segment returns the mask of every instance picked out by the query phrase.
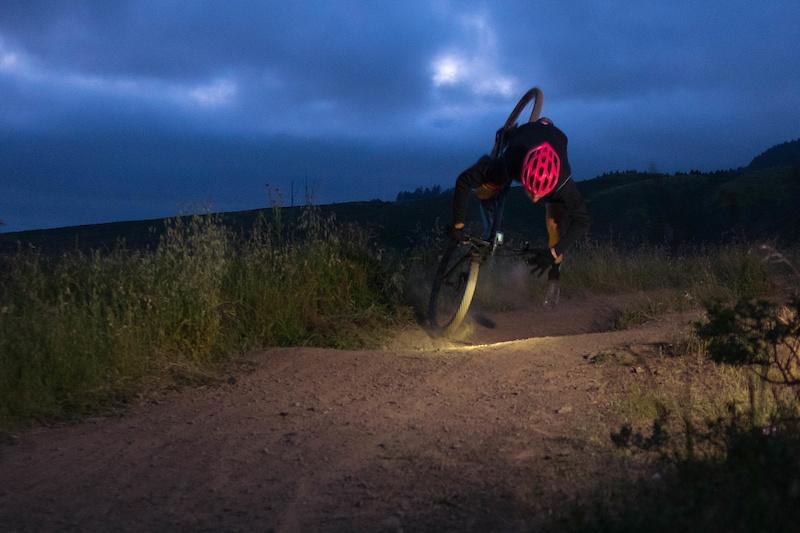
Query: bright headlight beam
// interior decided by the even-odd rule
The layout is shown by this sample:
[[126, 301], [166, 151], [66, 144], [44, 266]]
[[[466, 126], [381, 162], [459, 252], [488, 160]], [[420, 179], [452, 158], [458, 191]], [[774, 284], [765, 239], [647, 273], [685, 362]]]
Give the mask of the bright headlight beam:
[[519, 339], [515, 340], [498, 342], [494, 343], [463, 346], [452, 346], [446, 349], [449, 351], [471, 351], [476, 349], [491, 348], [495, 348], [509, 346], [516, 344], [527, 343], [533, 343], [551, 338], [549, 337], [539, 337], [537, 338]]

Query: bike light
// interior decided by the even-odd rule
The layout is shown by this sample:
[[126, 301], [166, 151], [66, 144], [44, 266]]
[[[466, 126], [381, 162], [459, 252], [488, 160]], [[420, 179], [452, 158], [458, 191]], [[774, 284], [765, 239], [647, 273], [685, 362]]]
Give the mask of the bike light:
[[492, 253], [499, 245], [503, 244], [503, 233], [501, 232], [496, 232], [491, 244], [492, 244]]

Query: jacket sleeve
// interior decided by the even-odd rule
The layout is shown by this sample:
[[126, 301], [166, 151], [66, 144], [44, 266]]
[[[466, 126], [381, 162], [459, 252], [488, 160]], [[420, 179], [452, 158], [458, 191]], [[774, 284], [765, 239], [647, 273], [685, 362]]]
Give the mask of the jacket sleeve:
[[482, 156], [477, 163], [467, 169], [460, 174], [456, 181], [453, 202], [453, 224], [465, 223], [469, 195], [472, 190], [487, 182], [491, 174], [494, 161], [487, 156]]
[[590, 220], [587, 208], [584, 200], [577, 186], [571, 177], [561, 188], [554, 192], [549, 201], [563, 204], [567, 213], [570, 217], [570, 223], [568, 228], [554, 248], [557, 255], [561, 255], [565, 251], [589, 230]]

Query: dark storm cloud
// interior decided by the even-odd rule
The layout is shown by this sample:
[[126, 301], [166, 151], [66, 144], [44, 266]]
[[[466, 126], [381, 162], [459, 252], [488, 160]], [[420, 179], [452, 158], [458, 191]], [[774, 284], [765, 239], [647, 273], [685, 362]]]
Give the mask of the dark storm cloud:
[[799, 136], [800, 54], [800, 6], [796, 1], [734, 2], [530, 1], [329, 2], [197, 1], [0, 1], [0, 217], [10, 230], [173, 215], [185, 205], [210, 203], [215, 210], [235, 210], [267, 205], [265, 182], [285, 189], [307, 177], [318, 184], [318, 202], [395, 198], [398, 191], [439, 184], [449, 187], [459, 171], [490, 148], [494, 133], [521, 93], [534, 84], [546, 88], [545, 113], [570, 135], [572, 167], [578, 180], [616, 169], [711, 170], [741, 166], [770, 146]]
[[[282, 122], [291, 120], [291, 108], [306, 106], [296, 115], [296, 121], [325, 120], [331, 112], [354, 116], [377, 113], [387, 116], [403, 112], [420, 101], [428, 80], [425, 63], [429, 60], [427, 46], [436, 23], [425, 17], [414, 16], [414, 11], [386, 2], [303, 3], [288, 9], [284, 3], [237, 2], [221, 8], [219, 2], [101, 2], [79, 3], [71, 8], [27, 10], [18, 9], [0, 22], [0, 35], [6, 35], [7, 46], [19, 46], [30, 54], [36, 67], [52, 70], [53, 76], [78, 72], [98, 78], [145, 84], [156, 81], [164, 85], [204, 85], [222, 79], [238, 86], [237, 104], [240, 114], [257, 114], [253, 127], [277, 114]], [[441, 28], [434, 33], [442, 36]]]
[[[528, 52], [546, 65], [546, 73], [553, 78], [548, 84], [560, 94], [593, 97], [623, 97], [633, 94], [724, 85], [729, 86], [735, 79], [744, 87], [762, 87], [761, 77], [766, 74], [787, 80], [795, 78], [790, 67], [797, 67], [800, 53], [797, 43], [796, 21], [800, 8], [793, 2], [772, 0], [756, 3], [737, 0], [726, 2], [698, 2], [694, 0], [681, 0], [674, 2], [571, 2], [543, 5], [536, 13], [536, 23], [529, 32], [513, 31], [515, 45], [528, 47]], [[524, 21], [522, 12], [510, 20]]]

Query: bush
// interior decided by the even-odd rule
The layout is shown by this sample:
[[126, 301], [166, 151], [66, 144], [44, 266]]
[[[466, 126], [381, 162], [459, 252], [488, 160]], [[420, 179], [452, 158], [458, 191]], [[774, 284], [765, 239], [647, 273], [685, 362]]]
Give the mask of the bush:
[[[668, 533], [678, 531], [713, 533], [783, 532], [795, 530], [799, 518], [796, 504], [800, 490], [800, 432], [796, 422], [786, 421], [768, 431], [753, 426], [748, 416], [732, 411], [730, 417], [711, 422], [702, 434], [691, 429], [693, 438], [701, 440], [704, 451], [700, 456], [690, 452], [695, 448], [686, 447], [682, 455], [671, 456], [668, 461], [662, 462], [659, 475], [634, 482], [624, 482], [596, 499], [593, 505], [575, 506], [570, 513], [565, 513], [556, 529], [563, 531], [623, 533], [635, 532]], [[655, 427], [652, 436], [634, 440], [646, 448], [655, 442], [664, 445], [663, 434]]]
[[610, 436], [618, 447], [659, 454], [659, 476], [637, 481], [626, 481], [596, 496], [590, 505], [576, 505], [568, 512], [563, 513], [556, 529], [568, 531], [639, 532], [701, 531], [706, 532], [780, 532], [796, 530], [800, 515], [797, 504], [800, 494], [800, 364], [800, 298], [794, 296], [788, 305], [742, 298], [731, 306], [713, 301], [706, 306], [708, 318], [696, 324], [697, 337], [706, 344], [708, 355], [716, 363], [747, 367], [770, 391], [770, 411], [765, 413], [763, 403], [755, 401], [755, 388], [751, 387], [750, 405], [730, 405], [727, 413], [698, 426], [683, 414], [682, 443], [677, 444], [665, 428], [671, 413], [665, 411], [654, 422], [650, 436], [634, 430], [628, 425]]

